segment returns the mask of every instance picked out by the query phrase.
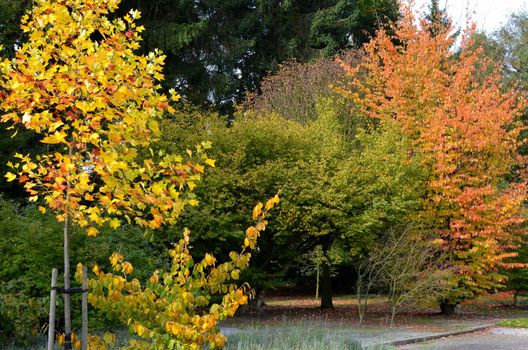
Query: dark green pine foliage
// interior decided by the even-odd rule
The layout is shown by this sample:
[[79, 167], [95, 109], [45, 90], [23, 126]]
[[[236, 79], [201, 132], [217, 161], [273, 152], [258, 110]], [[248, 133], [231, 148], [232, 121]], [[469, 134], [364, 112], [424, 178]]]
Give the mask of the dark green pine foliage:
[[[369, 39], [381, 25], [398, 18], [398, 0], [124, 0], [119, 15], [131, 9], [139, 9], [143, 16], [142, 22], [145, 26], [143, 50], [150, 51], [158, 47], [167, 54], [165, 86], [177, 88], [186, 99], [196, 104], [215, 108], [222, 112], [231, 112], [233, 103], [241, 100], [245, 93], [256, 88], [264, 75], [275, 72], [281, 62], [294, 58], [303, 61], [322, 56], [330, 56], [345, 48], [358, 47]], [[0, 0], [0, 43], [5, 46], [2, 55], [12, 55], [17, 44], [23, 37], [18, 25], [21, 15], [32, 5], [32, 0]]]
[[[516, 307], [518, 300], [518, 295], [522, 293], [528, 293], [528, 267], [520, 267], [508, 269], [503, 272], [508, 278], [506, 285], [507, 289], [513, 292], [513, 303]], [[520, 264], [528, 264], [528, 242], [525, 240], [517, 250], [518, 256], [514, 258], [510, 259], [510, 262]]]
[[167, 78], [166, 85], [177, 88], [187, 100], [200, 105], [204, 103], [222, 112], [230, 112], [234, 102], [240, 101], [246, 92], [257, 88], [262, 76], [275, 71], [279, 63], [292, 58], [303, 60], [332, 55], [342, 49], [361, 46], [381, 25], [398, 17], [397, 0], [191, 0], [133, 0], [122, 2], [122, 12], [137, 7], [142, 13], [145, 30], [143, 48], [148, 51], [160, 47], [167, 55], [166, 74]]
[[31, 0], [0, 0], [0, 45], [3, 45], [3, 48], [0, 52], [0, 57], [8, 57], [13, 55], [15, 50], [16, 44], [22, 40], [22, 32], [19, 28], [20, 19], [25, 12], [30, 6], [32, 2]]
[[439, 0], [432, 0], [428, 7], [429, 12], [425, 14], [425, 18], [429, 24], [429, 31], [433, 37], [451, 28], [452, 22], [447, 13], [445, 7], [444, 9], [440, 8]]

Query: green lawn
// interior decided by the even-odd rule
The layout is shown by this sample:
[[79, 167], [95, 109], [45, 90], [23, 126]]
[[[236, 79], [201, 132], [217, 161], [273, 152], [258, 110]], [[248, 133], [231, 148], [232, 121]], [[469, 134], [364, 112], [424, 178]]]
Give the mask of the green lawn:
[[[362, 347], [345, 329], [323, 325], [298, 324], [300, 325], [288, 325], [284, 327], [266, 327], [252, 326], [236, 333], [228, 336], [228, 343], [225, 350], [282, 350], [286, 349], [299, 350], [357, 350], [368, 349]], [[369, 347], [368, 350], [385, 350], [392, 349], [392, 347], [381, 347]]]
[[498, 326], [508, 327], [519, 328], [528, 328], [528, 318], [518, 318], [520, 319], [515, 319], [500, 321], [502, 322], [497, 323]]

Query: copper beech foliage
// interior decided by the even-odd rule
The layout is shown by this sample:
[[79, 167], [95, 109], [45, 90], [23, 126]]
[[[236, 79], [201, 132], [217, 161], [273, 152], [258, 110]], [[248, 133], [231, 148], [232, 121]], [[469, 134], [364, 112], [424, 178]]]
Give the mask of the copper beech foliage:
[[[256, 247], [258, 237], [268, 224], [266, 217], [268, 212], [281, 201], [277, 195], [267, 201], [265, 205], [258, 203], [251, 215], [256, 224], [247, 228], [241, 252], [232, 251], [229, 255], [230, 260], [219, 264], [212, 254], [206, 254], [201, 261], [194, 262], [189, 251], [189, 231], [185, 229], [182, 239], [169, 251], [172, 261], [169, 271], [155, 271], [143, 288], [138, 280], [130, 277], [134, 268], [122, 255], [114, 253], [110, 258], [114, 273], [104, 273], [97, 265], [92, 269], [97, 278], [89, 280], [90, 293], [89, 301], [99, 309], [129, 325], [130, 331], [140, 337], [148, 340], [130, 340], [128, 349], [200, 349], [207, 345], [209, 349], [223, 348], [227, 338], [219, 332], [218, 322], [234, 315], [239, 306], [246, 304], [252, 293], [247, 284], [237, 286], [241, 271], [247, 268], [251, 257], [250, 251]], [[92, 338], [90, 348], [105, 349], [108, 344], [104, 339]], [[212, 295], [222, 295], [222, 302], [210, 304]], [[82, 265], [78, 264], [77, 278], [82, 278]]]
[[[23, 184], [33, 202], [42, 197], [49, 208], [55, 211], [59, 220], [63, 221], [67, 215], [80, 226], [86, 228], [88, 235], [97, 235], [99, 226], [107, 223], [114, 228], [120, 226], [122, 219], [154, 229], [164, 224], [173, 224], [186, 204], [197, 204], [191, 192], [207, 164], [214, 167], [214, 161], [207, 157], [206, 151], [210, 146], [209, 142], [198, 145], [195, 152], [188, 150], [186, 158], [155, 149], [155, 143], [160, 134], [158, 122], [166, 112], [172, 112], [167, 96], [159, 92], [164, 55], [157, 51], [144, 55], [136, 55], [143, 27], [135, 24], [140, 12], [132, 11], [123, 17], [111, 20], [106, 16], [117, 9], [120, 0], [38, 0], [31, 12], [22, 18], [22, 28], [28, 39], [16, 52], [15, 58], [0, 63], [0, 99], [1, 121], [13, 123], [15, 129], [22, 127], [35, 131], [41, 142], [50, 145], [50, 152], [38, 156], [16, 154], [17, 162], [7, 164], [13, 169], [6, 176], [9, 181], [17, 180]], [[172, 91], [172, 99], [179, 99]]]
[[[364, 46], [365, 56], [361, 64], [354, 67], [341, 62], [349, 78], [348, 84], [335, 87], [337, 91], [355, 101], [366, 114], [384, 123], [394, 123], [414, 142], [409, 154], [420, 153], [431, 172], [426, 184], [428, 193], [423, 202], [423, 209], [418, 220], [426, 230], [434, 229], [457, 272], [454, 282], [457, 292], [448, 297], [454, 302], [494, 286], [504, 279], [497, 272], [498, 267], [505, 264], [504, 259], [513, 255], [510, 249], [515, 247], [521, 235], [526, 233], [522, 225], [525, 220], [523, 203], [527, 198], [527, 177], [522, 168], [527, 159], [517, 152], [522, 128], [518, 118], [526, 105], [525, 96], [513, 88], [503, 87], [500, 72], [496, 64], [483, 56], [480, 49], [474, 49], [470, 28], [464, 35], [459, 52], [454, 52], [451, 28], [445, 28], [432, 37], [428, 28], [429, 24], [424, 18], [416, 19], [408, 3], [402, 6], [403, 18], [388, 30], [380, 30], [375, 38]], [[515, 180], [506, 181], [507, 175]]]

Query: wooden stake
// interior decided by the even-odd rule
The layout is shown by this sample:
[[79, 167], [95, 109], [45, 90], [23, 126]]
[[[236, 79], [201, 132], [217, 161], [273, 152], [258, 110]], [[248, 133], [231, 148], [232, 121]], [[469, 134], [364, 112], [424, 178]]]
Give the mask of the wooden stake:
[[55, 337], [55, 319], [56, 307], [57, 289], [56, 291], [57, 284], [58, 272], [57, 268], [53, 268], [52, 271], [51, 284], [50, 301], [49, 322], [48, 333], [48, 337], [47, 350], [53, 350]]
[[88, 306], [87, 293], [88, 295], [87, 286], [87, 267], [83, 265], [82, 272], [82, 287], [83, 291], [82, 294], [82, 335], [81, 333], [82, 339], [82, 350], [88, 350]]

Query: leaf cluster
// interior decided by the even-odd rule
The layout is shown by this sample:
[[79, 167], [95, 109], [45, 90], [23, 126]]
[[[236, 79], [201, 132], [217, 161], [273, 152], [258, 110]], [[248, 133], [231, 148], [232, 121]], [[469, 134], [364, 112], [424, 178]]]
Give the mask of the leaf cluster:
[[[113, 273], [103, 273], [96, 264], [93, 269], [97, 278], [89, 280], [90, 289], [89, 302], [97, 308], [129, 325], [131, 332], [149, 341], [131, 340], [128, 349], [200, 349], [206, 344], [210, 349], [221, 348], [225, 345], [226, 337], [219, 333], [218, 322], [234, 315], [239, 306], [246, 304], [252, 292], [247, 284], [237, 285], [241, 272], [247, 268], [251, 257], [250, 251], [255, 249], [260, 233], [265, 230], [267, 223], [266, 217], [269, 210], [280, 202], [277, 195], [264, 204], [260, 203], [253, 209], [252, 219], [256, 221], [255, 225], [247, 228], [241, 252], [233, 251], [229, 253], [229, 260], [223, 263], [217, 263], [217, 259], [207, 252], [197, 263], [193, 260], [189, 248], [190, 240], [189, 231], [185, 230], [182, 238], [169, 252], [171, 259], [171, 267], [164, 271], [156, 270], [143, 288], [138, 278], [130, 279], [134, 267], [122, 255], [115, 253], [110, 257]], [[222, 295], [222, 303], [211, 303], [212, 295]], [[77, 271], [78, 279], [83, 270], [80, 264]]]

